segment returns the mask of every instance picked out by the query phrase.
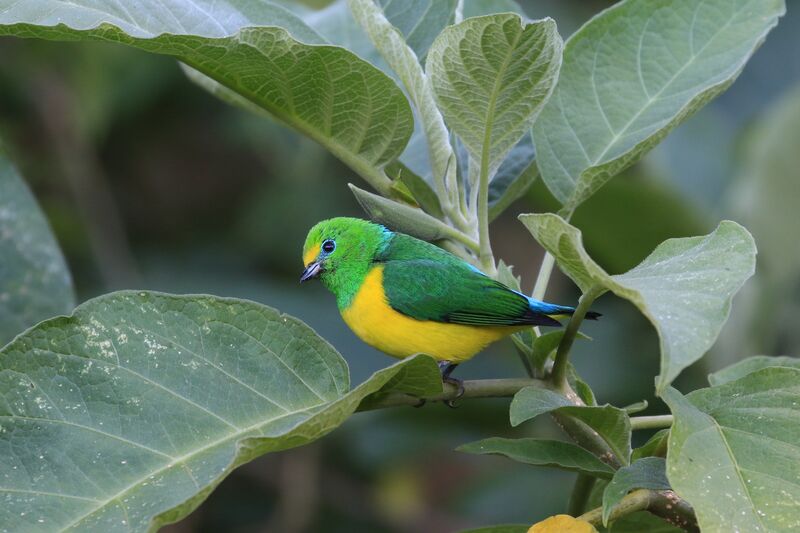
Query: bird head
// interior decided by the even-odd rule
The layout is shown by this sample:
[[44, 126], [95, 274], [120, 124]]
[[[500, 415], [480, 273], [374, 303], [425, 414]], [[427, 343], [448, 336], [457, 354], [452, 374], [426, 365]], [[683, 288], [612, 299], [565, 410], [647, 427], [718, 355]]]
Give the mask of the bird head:
[[308, 234], [303, 250], [303, 263], [305, 268], [300, 278], [301, 282], [316, 278], [320, 278], [324, 285], [339, 297], [340, 293], [351, 292], [359, 286], [375, 258], [382, 250], [391, 234], [385, 227], [365, 220], [354, 218], [340, 217], [322, 221], [312, 227]]

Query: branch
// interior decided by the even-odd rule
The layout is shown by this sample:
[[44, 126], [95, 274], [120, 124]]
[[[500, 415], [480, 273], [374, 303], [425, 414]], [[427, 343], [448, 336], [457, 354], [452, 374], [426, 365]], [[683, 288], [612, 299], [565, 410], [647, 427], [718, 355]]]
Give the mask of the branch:
[[[609, 518], [609, 523], [633, 512], [646, 510], [666, 520], [671, 524], [691, 532], [699, 532], [695, 514], [690, 505], [670, 490], [664, 491], [657, 491], [646, 489], [639, 489], [628, 494], [614, 507]], [[580, 520], [588, 522], [595, 526], [602, 526], [602, 506], [577, 517]]]
[[419, 397], [403, 393], [388, 393], [384, 395], [378, 395], [371, 401], [363, 402], [356, 411], [364, 411], [403, 406], [419, 406], [422, 399], [429, 402], [462, 399], [512, 397], [521, 389], [530, 386], [549, 388], [549, 384], [541, 380], [533, 379], [514, 378], [512, 379], [495, 379], [464, 381], [464, 393], [459, 399], [457, 388], [451, 384], [444, 384], [445, 392], [436, 395], [425, 397]]
[[649, 416], [631, 417], [630, 420], [632, 430], [669, 428], [673, 422], [673, 415], [659, 415], [657, 416]]

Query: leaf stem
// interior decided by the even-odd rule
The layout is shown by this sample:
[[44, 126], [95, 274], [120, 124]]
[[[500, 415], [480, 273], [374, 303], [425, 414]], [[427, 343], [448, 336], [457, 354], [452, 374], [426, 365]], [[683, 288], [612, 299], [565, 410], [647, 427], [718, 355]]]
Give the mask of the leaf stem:
[[512, 397], [523, 388], [531, 386], [543, 388], [551, 388], [550, 384], [538, 379], [511, 378], [511, 379], [464, 380], [464, 394], [458, 399], [458, 389], [450, 384], [445, 384], [445, 391], [437, 395], [425, 397], [419, 397], [403, 393], [389, 393], [383, 396], [376, 398], [372, 401], [362, 403], [356, 411], [368, 411], [378, 409], [405, 406], [412, 406], [419, 405], [421, 400], [432, 401], [438, 401], [462, 399]]
[[487, 133], [485, 137], [481, 157], [479, 181], [478, 188], [477, 211], [479, 231], [480, 257], [481, 264], [486, 274], [494, 276], [496, 271], [491, 247], [489, 231], [488, 197], [489, 187], [489, 149], [490, 137], [487, 128]]
[[596, 478], [587, 474], [579, 473], [575, 481], [569, 503], [568, 512], [571, 516], [576, 516], [584, 512], [587, 503], [592, 490], [596, 481]]
[[673, 415], [658, 415], [656, 416], [647, 416], [631, 417], [630, 420], [632, 430], [669, 428], [673, 422]]
[[556, 354], [552, 374], [552, 379], [555, 386], [560, 390], [564, 390], [567, 386], [567, 364], [570, 351], [581, 324], [587, 312], [594, 301], [603, 291], [602, 287], [594, 286], [581, 296], [579, 303], [568, 323], [563, 336], [560, 342]]
[[[672, 491], [657, 491], [646, 489], [638, 489], [628, 494], [614, 507], [609, 518], [609, 522], [616, 520], [626, 515], [639, 511], [647, 510], [676, 526], [691, 532], [699, 531], [694, 512], [690, 505]], [[590, 523], [595, 526], [602, 526], [602, 506], [576, 517], [580, 520]]]
[[545, 252], [534, 286], [532, 294], [532, 298], [539, 300], [544, 298], [555, 263], [555, 257], [549, 252]]

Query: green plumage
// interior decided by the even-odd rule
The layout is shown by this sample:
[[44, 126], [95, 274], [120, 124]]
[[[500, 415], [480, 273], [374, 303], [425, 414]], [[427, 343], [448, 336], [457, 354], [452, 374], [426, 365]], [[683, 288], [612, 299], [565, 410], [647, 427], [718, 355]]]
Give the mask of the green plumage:
[[[526, 297], [481, 273], [459, 258], [431, 244], [403, 234], [392, 234], [384, 251], [376, 257], [376, 261], [384, 263], [384, 287], [389, 305], [396, 310], [415, 319], [473, 325], [519, 325], [536, 323], [531, 316], [529, 302]], [[545, 317], [544, 323], [551, 324], [553, 320]]]
[[[318, 223], [310, 232], [304, 248], [304, 256], [328, 241], [335, 243], [335, 250], [329, 253], [322, 250], [316, 262], [321, 280], [336, 296], [339, 308], [343, 310], [348, 308], [368, 273], [377, 265], [383, 265], [383, 287], [388, 303], [395, 310], [414, 319], [469, 325], [486, 326], [546, 325], [561, 326], [550, 315], [571, 314], [575, 308], [540, 302], [513, 290], [485, 275], [463, 260], [431, 244], [403, 234], [392, 232], [377, 224], [355, 218], [335, 218]], [[587, 318], [596, 318], [597, 313], [589, 313]]]

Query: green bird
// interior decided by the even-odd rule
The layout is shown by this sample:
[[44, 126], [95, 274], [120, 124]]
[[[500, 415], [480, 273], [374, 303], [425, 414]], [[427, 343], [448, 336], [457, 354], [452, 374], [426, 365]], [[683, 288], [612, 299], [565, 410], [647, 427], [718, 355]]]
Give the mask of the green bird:
[[[392, 356], [403, 358], [422, 352], [439, 361], [445, 380], [457, 382], [448, 376], [456, 365], [472, 357], [490, 343], [530, 326], [562, 326], [554, 317], [573, 314], [575, 308], [551, 304], [533, 299], [493, 279], [460, 258], [432, 244], [361, 219], [340, 217], [319, 222], [309, 231], [303, 250], [304, 269], [301, 282], [317, 277], [335, 295], [338, 307], [345, 322], [364, 342]], [[589, 311], [587, 318], [596, 319], [600, 314]]]

